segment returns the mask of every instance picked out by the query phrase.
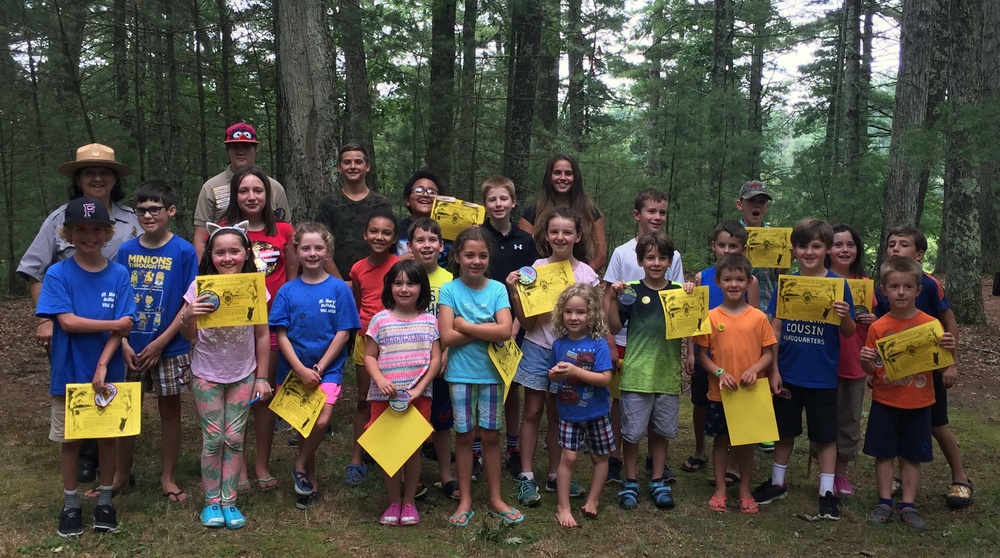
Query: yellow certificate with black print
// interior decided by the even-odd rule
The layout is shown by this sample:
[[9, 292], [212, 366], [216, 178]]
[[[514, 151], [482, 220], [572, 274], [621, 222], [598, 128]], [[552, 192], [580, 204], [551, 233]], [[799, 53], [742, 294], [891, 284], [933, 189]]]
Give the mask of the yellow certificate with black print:
[[386, 409], [359, 438], [358, 442], [375, 460], [387, 475], [393, 476], [418, 449], [433, 431], [431, 425], [414, 406], [410, 405], [403, 411], [395, 411], [391, 407]]
[[845, 280], [841, 278], [812, 277], [793, 275], [781, 275], [778, 279], [776, 318], [828, 323], [839, 326], [841, 321], [839, 317], [833, 309], [833, 302], [844, 300]]
[[517, 346], [514, 340], [508, 340], [502, 343], [490, 343], [488, 350], [488, 354], [491, 360], [496, 367], [504, 383], [504, 401], [505, 401], [519, 364], [523, 356], [521, 349]]
[[460, 200], [454, 197], [438, 195], [434, 200], [431, 211], [430, 218], [437, 222], [441, 228], [443, 238], [447, 240], [455, 240], [459, 233], [469, 227], [483, 224], [485, 217], [485, 207], [477, 204]]
[[119, 382], [106, 384], [100, 392], [95, 391], [92, 384], [67, 384], [65, 399], [65, 425], [64, 438], [71, 440], [81, 439], [122, 437], [139, 435], [141, 430], [141, 382]]
[[751, 386], [740, 385], [737, 390], [731, 390], [725, 387], [720, 388], [721, 396], [731, 445], [736, 446], [776, 441], [779, 437], [769, 384], [767, 378], [759, 378]]
[[753, 227], [746, 227], [748, 235], [746, 255], [754, 267], [786, 269], [791, 265], [791, 228]]
[[693, 288], [692, 294], [687, 294], [684, 290], [680, 289], [663, 290], [658, 293], [662, 303], [666, 324], [666, 339], [672, 339], [711, 334], [711, 324], [707, 316], [708, 310], [709, 289], [706, 285]]
[[267, 324], [267, 296], [264, 273], [234, 273], [236, 274], [196, 276], [196, 296], [209, 295], [209, 301], [216, 305], [215, 311], [198, 317], [198, 328], [208, 328]]
[[311, 389], [306, 387], [291, 370], [286, 379], [268, 406], [272, 411], [286, 421], [305, 438], [310, 435], [315, 424], [319, 417], [327, 398], [326, 393], [318, 386]]
[[846, 279], [851, 292], [853, 301], [855, 306], [855, 312], [856, 316], [872, 313], [873, 309], [872, 305], [874, 300], [874, 281], [871, 279]]
[[938, 343], [945, 332], [939, 320], [935, 320], [877, 340], [878, 352], [889, 380], [894, 381], [904, 377], [923, 372], [945, 368], [954, 364], [952, 351], [940, 347]]
[[559, 296], [568, 286], [576, 282], [571, 265], [569, 261], [560, 261], [539, 266], [534, 268], [537, 273], [536, 280], [527, 285], [518, 282], [517, 289], [522, 307], [526, 318], [554, 310]]

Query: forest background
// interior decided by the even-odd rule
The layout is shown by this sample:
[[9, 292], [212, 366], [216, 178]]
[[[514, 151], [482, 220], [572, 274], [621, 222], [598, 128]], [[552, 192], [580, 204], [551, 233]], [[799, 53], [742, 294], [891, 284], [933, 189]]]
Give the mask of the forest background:
[[[804, 215], [853, 224], [862, 231], [872, 264], [881, 256], [880, 240], [891, 227], [915, 223], [932, 239], [925, 267], [944, 278], [959, 322], [984, 323], [981, 275], [1000, 271], [1000, 242], [996, 241], [1000, 159], [1000, 3], [989, 0], [844, 0], [817, 2], [766, 0], [424, 0], [416, 3], [393, 0], [0, 0], [0, 184], [4, 225], [0, 229], [0, 292], [18, 296], [26, 291], [13, 269], [46, 214], [66, 201], [67, 181], [53, 170], [87, 142], [108, 143], [137, 173], [125, 183], [130, 194], [142, 179], [168, 179], [181, 194], [175, 231], [188, 237], [199, 186], [227, 164], [220, 137], [227, 124], [243, 120], [257, 127], [262, 144], [256, 162], [286, 185], [295, 219], [312, 218], [318, 199], [337, 186], [337, 148], [350, 141], [373, 151], [370, 184], [402, 207], [402, 183], [416, 168], [429, 167], [443, 177], [450, 194], [477, 202], [480, 182], [499, 172], [515, 180], [520, 207], [535, 197], [547, 160], [556, 152], [570, 152], [579, 158], [586, 187], [604, 214], [611, 248], [633, 236], [632, 197], [642, 187], [658, 187], [670, 195], [669, 229], [692, 272], [711, 263], [706, 239], [717, 221], [738, 216], [733, 204], [741, 182], [764, 179], [775, 198], [767, 221], [788, 227]], [[775, 60], [803, 44], [816, 45], [795, 83], [781, 78]], [[885, 28], [899, 38], [899, 51], [873, 49]], [[788, 19], [797, 5], [810, 8], [811, 17]], [[895, 71], [873, 73], [873, 63]]]

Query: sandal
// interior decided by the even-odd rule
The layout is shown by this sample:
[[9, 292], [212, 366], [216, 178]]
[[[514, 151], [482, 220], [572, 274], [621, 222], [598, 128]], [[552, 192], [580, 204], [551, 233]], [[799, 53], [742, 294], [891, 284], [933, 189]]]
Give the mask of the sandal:
[[699, 471], [707, 464], [708, 460], [707, 458], [697, 458], [693, 456], [689, 456], [685, 462], [680, 465], [680, 469], [686, 472], [693, 473]]
[[308, 477], [307, 473], [293, 469], [292, 474], [294, 482], [294, 488], [297, 495], [304, 496], [309, 496], [314, 490], [314, 488]]
[[250, 481], [251, 480], [247, 479], [242, 482], [238, 483], [237, 488], [237, 494], [242, 495], [247, 494], [251, 492]]
[[660, 481], [656, 482], [651, 482], [648, 486], [648, 491], [650, 496], [657, 508], [664, 509], [672, 509], [675, 504], [672, 494], [672, 490], [664, 481]]
[[415, 505], [411, 504], [404, 504], [401, 511], [399, 521], [399, 525], [406, 526], [417, 525], [420, 521], [420, 515]]
[[400, 519], [401, 507], [398, 502], [394, 502], [389, 505], [380, 518], [380, 523], [383, 525], [388, 525], [392, 526], [399, 525]]
[[434, 486], [447, 496], [454, 500], [460, 500], [460, 489], [457, 480], [451, 480], [443, 484], [439, 482], [434, 483]]
[[367, 467], [362, 464], [350, 464], [346, 466], [345, 472], [346, 471], [344, 484], [355, 485], [361, 484], [367, 472]]
[[629, 510], [635, 509], [638, 505], [639, 485], [634, 482], [624, 482], [621, 489], [618, 493], [618, 504], [622, 509]]
[[509, 526], [521, 523], [524, 519], [524, 516], [516, 508], [512, 507], [503, 511], [490, 511], [490, 515], [501, 519], [505, 526]]
[[258, 490], [262, 492], [267, 492], [276, 489], [278, 486], [278, 481], [272, 476], [265, 478], [256, 478], [255, 481], [257, 485]]
[[721, 497], [712, 496], [708, 503], [708, 508], [712, 511], [721, 513], [725, 513], [727, 510], [726, 501], [726, 497]]
[[752, 498], [746, 499], [740, 498], [739, 502], [740, 504], [740, 512], [743, 514], [754, 514], [758, 513], [759, 509], [758, 504], [755, 499], [751, 497]]
[[161, 494], [171, 503], [181, 503], [187, 500], [187, 494], [182, 490], [177, 491], [166, 491]]
[[966, 508], [972, 505], [974, 498], [974, 490], [971, 480], [965, 483], [959, 482], [951, 482], [949, 492], [946, 496], [946, 506], [952, 509], [961, 509]]
[[[739, 476], [728, 471], [725, 475], [725, 483], [727, 488], [739, 484], [740, 480], [741, 480]], [[716, 483], [714, 479], [711, 479], [709, 482], [710, 486], [715, 487]]]
[[475, 512], [470, 510], [471, 511], [463, 512], [460, 514], [452, 514], [449, 518], [449, 523], [456, 527], [467, 527], [472, 519], [475, 515]]

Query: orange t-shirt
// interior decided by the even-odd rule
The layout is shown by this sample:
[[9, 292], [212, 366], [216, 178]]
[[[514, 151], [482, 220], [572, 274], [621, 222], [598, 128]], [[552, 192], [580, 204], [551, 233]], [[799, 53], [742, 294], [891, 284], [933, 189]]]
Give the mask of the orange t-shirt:
[[[721, 305], [708, 312], [712, 334], [694, 338], [694, 343], [710, 349], [713, 361], [727, 373], [737, 378], [746, 370], [759, 361], [764, 351], [769, 347], [777, 343], [772, 327], [765, 314], [758, 309], [748, 305], [744, 311], [736, 315], [727, 313]], [[709, 385], [708, 400], [721, 402], [720, 383], [713, 371], [709, 371]], [[757, 375], [762, 378], [767, 375], [767, 368]]]
[[[910, 375], [891, 382], [886, 375], [885, 367], [877, 367], [875, 374], [875, 379], [872, 386], [874, 400], [888, 406], [903, 409], [914, 409], [923, 408], [934, 404], [935, 398], [931, 371]], [[924, 312], [918, 311], [916, 315], [908, 319], [900, 319], [887, 314], [877, 320], [870, 326], [865, 346], [877, 350], [876, 341], [907, 329], [937, 320]]]

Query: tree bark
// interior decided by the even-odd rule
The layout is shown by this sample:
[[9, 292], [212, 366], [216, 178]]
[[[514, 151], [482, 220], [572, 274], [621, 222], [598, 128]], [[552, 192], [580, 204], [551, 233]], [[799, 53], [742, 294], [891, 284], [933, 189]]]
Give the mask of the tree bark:
[[377, 189], [377, 172], [372, 123], [372, 101], [367, 70], [367, 60], [363, 37], [364, 31], [359, 0], [339, 0], [342, 43], [341, 48], [344, 54], [345, 88], [348, 115], [347, 128], [350, 141], [360, 144], [368, 150], [371, 168], [366, 178], [369, 188]]
[[[952, 30], [950, 18], [950, 9], [948, 0], [936, 0], [931, 19], [933, 41], [930, 56], [930, 64], [928, 68], [927, 103], [927, 113], [923, 126], [924, 130], [936, 135], [936, 128], [944, 113], [945, 104], [947, 100], [948, 76], [952, 45]], [[918, 178], [919, 184], [917, 195], [917, 212], [914, 225], [919, 227], [922, 221], [925, 202], [933, 167], [935, 167], [937, 156], [923, 165]], [[946, 239], [943, 235], [939, 240], [940, 244], [946, 244]]]
[[427, 145], [425, 159], [428, 168], [435, 172], [445, 184], [451, 185], [451, 166], [454, 132], [455, 94], [455, 62], [456, 50], [455, 37], [456, 11], [457, 5], [456, 0], [432, 0], [432, 48], [429, 62], [430, 78], [430, 108]]
[[476, 89], [477, 74], [476, 55], [477, 42], [476, 37], [476, 28], [479, 10], [478, 0], [465, 0], [462, 30], [462, 65], [460, 86], [459, 123], [456, 132], [456, 138], [460, 145], [467, 146], [468, 151], [455, 154], [455, 161], [458, 172], [455, 188], [456, 192], [463, 188], [467, 190], [466, 199], [472, 202], [479, 199], [475, 181], [477, 153], [477, 135], [476, 108], [478, 104]]
[[[995, 139], [983, 138], [983, 144], [992, 147], [992, 154], [980, 161], [979, 180], [982, 189], [980, 210], [982, 238], [982, 271], [990, 275], [1000, 271], [1000, 244], [995, 236], [1000, 229], [1000, 221], [996, 213], [999, 209], [997, 199], [1000, 194], [1000, 157]], [[1000, 107], [1000, 33], [995, 32], [1000, 28], [1000, 2], [983, 2], [983, 29], [990, 31], [983, 33], [982, 53], [979, 57], [982, 92], [982, 100], [988, 114], [996, 114]]]
[[502, 164], [502, 172], [517, 185], [518, 205], [525, 208], [528, 197], [528, 178], [527, 173], [530, 157], [532, 120], [534, 115], [536, 84], [536, 58], [540, 45], [540, 31], [539, 24], [541, 16], [537, 2], [533, 0], [511, 0], [511, 40], [507, 50], [510, 58], [506, 111], [506, 118]]
[[195, 54], [195, 70], [197, 82], [199, 141], [199, 158], [200, 182], [205, 183], [209, 177], [207, 138], [206, 93], [204, 82], [204, 71], [202, 55], [203, 47], [202, 36], [197, 30], [201, 28], [200, 0], [192, 0], [192, 10], [194, 25], [196, 30], [193, 34]]
[[542, 0], [541, 12], [543, 20], [540, 43], [540, 53], [538, 57], [537, 106], [538, 119], [541, 129], [535, 138], [538, 153], [551, 153], [558, 137], [559, 77], [559, 60], [561, 49], [560, 27], [561, 7], [559, 0]]
[[582, 29], [582, 0], [568, 0], [567, 9], [567, 33], [568, 43], [567, 47], [569, 78], [566, 99], [568, 110], [568, 118], [569, 138], [574, 149], [578, 152], [583, 151], [583, 140], [585, 113], [585, 77], [583, 65], [583, 61], [587, 48]]
[[734, 6], [732, 0], [715, 0], [714, 4], [712, 58], [710, 73], [710, 132], [709, 142], [712, 147], [708, 158], [709, 176], [708, 197], [716, 202], [712, 217], [718, 222], [722, 220], [723, 207], [725, 171], [729, 153], [733, 116], [730, 104], [733, 100], [731, 95], [732, 81], [732, 51], [734, 28]]
[[[232, 58], [232, 46], [233, 42], [229, 8], [226, 0], [216, 0], [219, 19], [219, 27], [221, 39], [220, 58], [221, 63], [219, 81], [219, 89], [222, 99], [222, 114], [227, 127], [234, 122], [231, 99], [230, 70], [230, 62]], [[276, 4], [282, 0], [275, 0]]]
[[[761, 174], [761, 155], [763, 144], [763, 77], [766, 24], [769, 13], [756, 13], [751, 25], [752, 33], [751, 61], [749, 78], [748, 121], [748, 131], [750, 144], [748, 178], [755, 180], [760, 180]], [[770, 2], [766, 3], [770, 8]]]
[[336, 84], [334, 50], [327, 22], [325, 5], [322, 0], [278, 0], [277, 5], [276, 29], [279, 101], [279, 156], [283, 162], [284, 179], [292, 214], [300, 216], [313, 215], [319, 199], [332, 190], [338, 155]]
[[862, 102], [861, 91], [861, 38], [862, 0], [845, 0], [843, 5], [844, 15], [844, 85], [842, 89], [844, 112], [844, 148], [843, 152], [844, 186], [841, 194], [845, 200], [855, 200], [860, 191], [861, 179], [861, 106]]
[[61, 59], [68, 89], [76, 104], [91, 143], [96, 141], [93, 125], [83, 93], [80, 59], [84, 29], [86, 20], [86, 7], [81, 3], [71, 3], [65, 8], [69, 13], [65, 14], [58, 0], [53, 0], [59, 37], [59, 47], [61, 51]]

